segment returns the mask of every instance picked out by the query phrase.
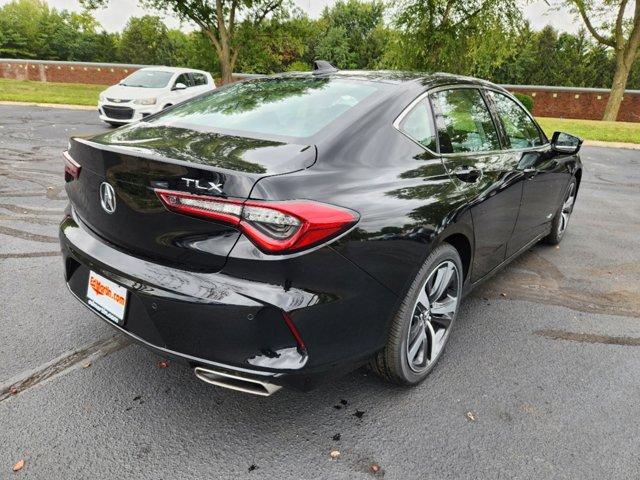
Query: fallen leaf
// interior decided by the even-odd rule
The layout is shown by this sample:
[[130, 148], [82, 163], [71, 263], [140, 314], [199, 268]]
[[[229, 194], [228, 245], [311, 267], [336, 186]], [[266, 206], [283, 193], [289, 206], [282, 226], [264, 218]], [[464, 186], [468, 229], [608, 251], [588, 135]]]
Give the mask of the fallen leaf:
[[16, 472], [20, 471], [24, 466], [25, 465], [25, 461], [26, 460], [22, 459], [17, 462], [17, 463], [13, 465], [13, 471]]
[[18, 389], [15, 387], [11, 387], [10, 390], [10, 395], [15, 395], [19, 393]]
[[506, 293], [503, 292], [499, 294], [503, 297], [506, 297], [507, 296]]
[[377, 464], [372, 464], [371, 466], [371, 470], [374, 474], [379, 472], [380, 470], [380, 466]]
[[91, 367], [92, 363], [90, 362], [88, 362], [84, 364], [83, 363], [82, 368], [84, 368], [85, 369]]
[[169, 364], [167, 360], [162, 360], [157, 362], [157, 367], [161, 369], [163, 369], [167, 368]]
[[340, 452], [336, 450], [334, 450], [330, 452], [330, 455], [331, 459], [336, 460], [340, 457]]
[[471, 421], [474, 422], [476, 421], [476, 417], [474, 413], [470, 411], [466, 413], [466, 417]]

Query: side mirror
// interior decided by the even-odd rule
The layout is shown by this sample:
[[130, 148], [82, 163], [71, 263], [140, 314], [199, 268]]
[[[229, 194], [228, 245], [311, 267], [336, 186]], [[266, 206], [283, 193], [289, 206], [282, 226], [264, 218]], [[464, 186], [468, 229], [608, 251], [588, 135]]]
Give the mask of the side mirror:
[[578, 152], [583, 142], [581, 138], [567, 133], [555, 131], [553, 134], [551, 142], [551, 146], [553, 150], [560, 153], [569, 154], [574, 154]]
[[183, 83], [177, 82], [172, 89], [173, 90], [183, 90], [187, 88], [187, 86]]

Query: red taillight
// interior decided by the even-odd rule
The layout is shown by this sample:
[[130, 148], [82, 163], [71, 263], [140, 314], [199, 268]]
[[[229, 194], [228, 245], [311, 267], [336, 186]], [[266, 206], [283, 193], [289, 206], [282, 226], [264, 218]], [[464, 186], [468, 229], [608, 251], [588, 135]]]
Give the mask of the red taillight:
[[81, 165], [72, 158], [66, 150], [63, 153], [64, 164], [65, 180], [69, 181], [78, 179], [80, 174], [81, 169]]
[[307, 249], [325, 242], [345, 232], [358, 221], [358, 214], [350, 210], [322, 203], [305, 200], [280, 201], [232, 200], [215, 197], [196, 195], [181, 192], [156, 189], [156, 193], [168, 209], [177, 212], [221, 221], [236, 226], [262, 250], [268, 253], [290, 253]]

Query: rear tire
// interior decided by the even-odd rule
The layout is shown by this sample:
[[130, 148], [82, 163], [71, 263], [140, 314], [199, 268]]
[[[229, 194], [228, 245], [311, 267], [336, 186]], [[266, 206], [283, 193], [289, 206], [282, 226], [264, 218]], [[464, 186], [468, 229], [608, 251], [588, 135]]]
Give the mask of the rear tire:
[[436, 248], [429, 256], [416, 276], [391, 324], [387, 345], [370, 363], [372, 369], [384, 379], [403, 385], [415, 385], [424, 380], [440, 358], [447, 342], [457, 314], [461, 298], [463, 278], [463, 271], [460, 257], [455, 247], [445, 243]]
[[542, 241], [550, 245], [558, 245], [562, 240], [566, 231], [575, 202], [577, 187], [577, 182], [574, 176], [571, 180], [565, 191], [565, 193], [562, 198], [562, 202], [557, 211], [552, 222], [550, 233]]
[[124, 125], [124, 123], [112, 122], [108, 121], [110, 122], [107, 122], [111, 127], [116, 128], [120, 127], [120, 126]]

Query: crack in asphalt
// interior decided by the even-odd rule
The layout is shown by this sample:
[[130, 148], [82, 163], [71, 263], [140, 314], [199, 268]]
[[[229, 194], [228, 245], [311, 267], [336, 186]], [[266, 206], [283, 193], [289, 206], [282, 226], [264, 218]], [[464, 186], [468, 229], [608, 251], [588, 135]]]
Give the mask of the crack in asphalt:
[[43, 235], [33, 233], [11, 228], [10, 227], [0, 226], [0, 234], [2, 234], [16, 238], [44, 243], [58, 243], [58, 238], [53, 236]]
[[120, 350], [132, 344], [128, 338], [120, 335], [116, 335], [96, 342], [90, 345], [63, 355], [32, 370], [21, 374], [0, 384], [0, 402], [1, 402], [43, 382], [62, 375], [89, 362], [93, 362]]
[[44, 251], [42, 252], [29, 252], [7, 253], [0, 253], [0, 259], [21, 258], [32, 258], [47, 257], [60, 256], [62, 252], [58, 251]]
[[640, 338], [636, 337], [620, 336], [613, 336], [598, 334], [572, 332], [563, 330], [546, 329], [533, 332], [536, 335], [555, 340], [564, 340], [582, 343], [600, 344], [626, 346], [640, 346]]

